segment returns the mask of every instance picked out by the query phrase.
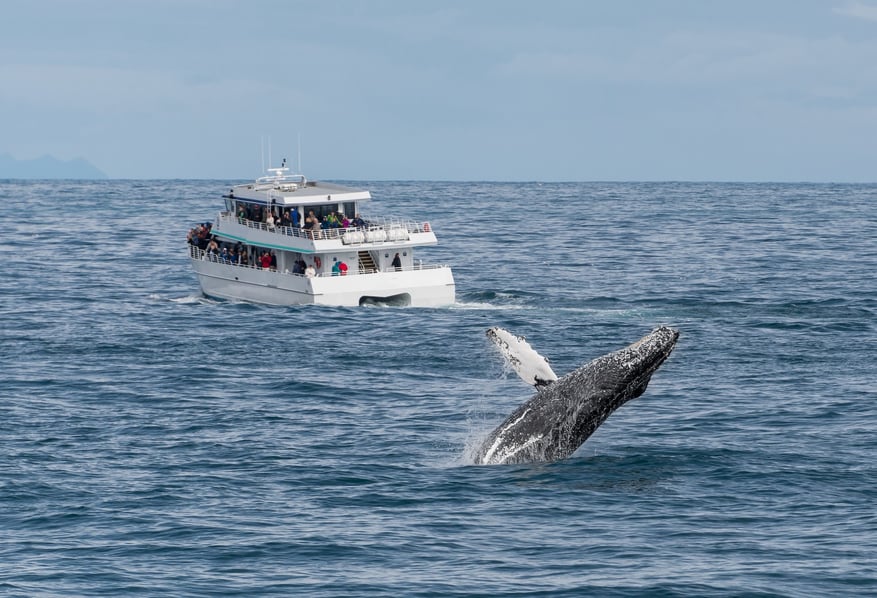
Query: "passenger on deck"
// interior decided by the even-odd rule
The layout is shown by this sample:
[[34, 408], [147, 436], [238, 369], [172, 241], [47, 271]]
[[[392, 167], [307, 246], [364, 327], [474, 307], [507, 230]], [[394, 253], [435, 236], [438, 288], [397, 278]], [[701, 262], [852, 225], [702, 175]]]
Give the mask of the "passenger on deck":
[[305, 272], [305, 276], [309, 278], [312, 278], [316, 276], [316, 271], [313, 265], [310, 264], [306, 267]]
[[357, 228], [364, 228], [366, 225], [364, 221], [360, 216], [359, 214], [356, 214], [352, 222], [352, 225]]
[[229, 263], [230, 259], [229, 253], [227, 247], [222, 247], [219, 257], [220, 261], [224, 263]]
[[206, 250], [208, 254], [213, 255], [217, 255], [219, 252], [219, 246], [215, 240], [212, 239], [208, 242]]
[[300, 216], [299, 212], [297, 208], [293, 208], [291, 216], [292, 225], [295, 229], [300, 227]]
[[277, 259], [276, 255], [274, 251], [270, 251], [270, 268], [273, 270], [277, 270]]
[[200, 249], [205, 250], [208, 246], [210, 239], [209, 229], [204, 225], [199, 225], [196, 230], [197, 230], [198, 241], [198, 245]]
[[394, 267], [396, 271], [401, 271], [402, 267], [401, 260], [399, 253], [396, 253], [391, 265]]
[[292, 225], [291, 215], [288, 209], [283, 212], [280, 222], [281, 226], [288, 227]]
[[269, 270], [271, 265], [271, 257], [267, 251], [263, 251], [260, 258], [260, 263], [263, 270]]
[[294, 262], [293, 267], [292, 273], [298, 275], [303, 275], [305, 270], [304, 261], [299, 259]]
[[249, 264], [248, 250], [243, 250], [238, 253], [239, 259], [239, 264], [242, 266], [248, 266]]
[[313, 210], [311, 210], [308, 215], [305, 221], [305, 227], [309, 232], [310, 239], [319, 238], [320, 222], [314, 214]]
[[340, 224], [342, 228], [347, 228], [351, 226], [351, 222], [347, 217], [342, 214], [340, 215], [341, 221], [340, 219]]
[[274, 231], [275, 229], [275, 220], [272, 213], [268, 210], [265, 222], [267, 227], [269, 231]]

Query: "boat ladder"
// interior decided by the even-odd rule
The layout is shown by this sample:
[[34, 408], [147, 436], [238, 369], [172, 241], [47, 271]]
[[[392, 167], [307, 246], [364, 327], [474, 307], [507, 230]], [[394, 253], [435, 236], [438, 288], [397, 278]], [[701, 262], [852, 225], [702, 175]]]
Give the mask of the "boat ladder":
[[372, 273], [377, 271], [376, 265], [369, 251], [358, 251], [359, 273]]

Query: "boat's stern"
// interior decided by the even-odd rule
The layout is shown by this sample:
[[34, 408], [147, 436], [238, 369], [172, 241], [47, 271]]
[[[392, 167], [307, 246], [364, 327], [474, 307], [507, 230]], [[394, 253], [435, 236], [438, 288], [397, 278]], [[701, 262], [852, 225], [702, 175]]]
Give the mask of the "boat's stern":
[[438, 307], [454, 305], [455, 299], [455, 284], [451, 268], [446, 266], [433, 266], [413, 270], [381, 272], [350, 276], [322, 276], [310, 279], [314, 303], [326, 305], [354, 306], [365, 305], [385, 305], [423, 307]]

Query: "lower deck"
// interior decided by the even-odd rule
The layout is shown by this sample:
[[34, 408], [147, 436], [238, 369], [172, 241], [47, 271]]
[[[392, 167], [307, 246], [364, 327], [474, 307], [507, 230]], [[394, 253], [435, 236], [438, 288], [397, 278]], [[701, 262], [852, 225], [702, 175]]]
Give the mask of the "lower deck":
[[[365, 250], [348, 257], [350, 262], [345, 270], [340, 271], [326, 263], [331, 257], [309, 256], [305, 274], [285, 267], [302, 258], [282, 252], [275, 256], [278, 265], [265, 267], [248, 259], [247, 264], [233, 263], [228, 259], [190, 244], [190, 258], [203, 292], [212, 297], [276, 305], [320, 304], [324, 305], [353, 306], [375, 303], [421, 307], [451, 306], [455, 299], [455, 285], [451, 269], [447, 266], [419, 264], [412, 260], [398, 266], [380, 267], [390, 256], [375, 256]], [[318, 260], [320, 264], [319, 270], [313, 266]]]

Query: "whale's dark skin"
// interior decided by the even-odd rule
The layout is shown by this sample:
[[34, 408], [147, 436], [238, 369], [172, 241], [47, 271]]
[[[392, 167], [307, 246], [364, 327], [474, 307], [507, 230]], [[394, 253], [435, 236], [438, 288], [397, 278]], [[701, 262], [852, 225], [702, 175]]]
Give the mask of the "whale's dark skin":
[[539, 390], [535, 396], [517, 409], [489, 435], [476, 453], [475, 462], [481, 464], [528, 463], [553, 462], [570, 457], [600, 425], [617, 409], [625, 403], [643, 394], [652, 375], [669, 356], [676, 344], [680, 332], [667, 327], [660, 327], [636, 342], [621, 350], [599, 357]]

